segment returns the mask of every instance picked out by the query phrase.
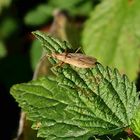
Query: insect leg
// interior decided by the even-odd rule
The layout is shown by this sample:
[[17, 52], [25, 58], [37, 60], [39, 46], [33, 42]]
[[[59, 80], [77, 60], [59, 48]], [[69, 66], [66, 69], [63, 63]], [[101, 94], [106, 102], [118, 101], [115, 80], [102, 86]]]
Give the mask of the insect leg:
[[53, 67], [57, 67], [60, 66], [60, 67], [65, 63], [61, 61], [62, 62], [57, 63], [54, 65], [53, 66]]

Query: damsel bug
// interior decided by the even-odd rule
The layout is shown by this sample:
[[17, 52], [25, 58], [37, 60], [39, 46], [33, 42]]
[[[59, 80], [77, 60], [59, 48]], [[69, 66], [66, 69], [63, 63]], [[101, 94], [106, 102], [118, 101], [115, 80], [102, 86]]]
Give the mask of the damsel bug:
[[89, 56], [83, 55], [85, 54], [77, 53], [59, 53], [61, 54], [57, 53], [52, 53], [51, 56], [52, 57], [57, 59], [61, 61], [63, 62], [61, 63], [65, 63], [81, 68], [92, 68], [94, 65], [95, 67], [95, 65], [97, 61], [97, 59]]

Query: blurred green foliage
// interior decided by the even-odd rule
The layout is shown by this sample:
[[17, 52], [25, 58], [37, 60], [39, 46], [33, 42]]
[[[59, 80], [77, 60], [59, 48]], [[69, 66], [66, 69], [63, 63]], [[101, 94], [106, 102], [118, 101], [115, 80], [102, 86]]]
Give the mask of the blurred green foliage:
[[42, 52], [42, 48], [40, 46], [40, 42], [38, 40], [34, 40], [32, 43], [30, 51], [31, 61], [31, 65], [33, 70], [35, 70], [36, 66], [39, 61], [40, 60], [41, 62], [40, 57], [41, 59]]
[[0, 14], [2, 10], [5, 6], [6, 7], [9, 6], [11, 2], [11, 0], [0, 0]]
[[7, 17], [3, 19], [0, 24], [0, 39], [5, 39], [11, 35], [12, 35], [12, 33], [16, 30], [17, 30], [18, 25], [17, 24], [16, 19], [9, 17]]
[[83, 16], [87, 16], [89, 14], [93, 7], [93, 1], [91, 0], [50, 0], [45, 3], [37, 6], [26, 14], [24, 19], [26, 24], [29, 25], [38, 25], [42, 24], [50, 19], [50, 17], [52, 17], [54, 10], [59, 9], [65, 10], [72, 16], [76, 16], [78, 15]]
[[1, 40], [0, 43], [0, 58], [3, 58], [5, 55], [6, 57], [7, 51], [3, 42]]
[[52, 7], [48, 7], [47, 5], [42, 4], [38, 6], [33, 10], [32, 10], [28, 13], [27, 14], [24, 19], [26, 24], [29, 25], [39, 25], [45, 23], [48, 19], [49, 21], [49, 19], [51, 15], [53, 10]]
[[139, 15], [140, 17], [140, 1], [138, 0], [131, 0], [133, 1], [125, 0], [106, 0], [99, 4], [96, 8], [96, 9], [91, 12], [90, 17], [86, 22], [84, 28], [82, 40], [83, 44], [83, 49], [85, 50], [86, 54], [96, 57], [99, 61], [101, 63], [108, 66], [115, 68], [115, 67], [119, 69], [123, 75], [123, 73], [124, 73], [128, 75], [128, 76], [131, 80], [135, 80], [137, 78], [139, 69], [140, 57], [140, 30], [139, 26], [140, 20]]

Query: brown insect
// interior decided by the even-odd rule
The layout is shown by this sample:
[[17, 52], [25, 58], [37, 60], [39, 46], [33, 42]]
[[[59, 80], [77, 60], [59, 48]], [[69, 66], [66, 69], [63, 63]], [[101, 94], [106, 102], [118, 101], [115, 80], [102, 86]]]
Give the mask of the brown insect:
[[85, 54], [77, 53], [59, 53], [61, 54], [57, 53], [52, 53], [51, 56], [52, 57], [57, 59], [61, 61], [63, 62], [61, 63], [65, 63], [81, 68], [90, 68], [94, 67], [97, 61], [97, 59], [89, 56], [83, 55]]

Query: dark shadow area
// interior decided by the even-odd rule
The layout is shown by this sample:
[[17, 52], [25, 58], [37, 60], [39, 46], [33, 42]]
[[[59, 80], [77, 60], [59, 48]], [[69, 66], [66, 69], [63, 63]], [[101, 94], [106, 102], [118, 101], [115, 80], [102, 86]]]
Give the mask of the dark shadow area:
[[7, 18], [14, 20], [17, 25], [16, 30], [9, 35], [9, 36], [4, 39], [4, 43], [6, 44], [7, 52], [8, 52], [7, 56], [1, 59], [0, 60], [0, 110], [1, 114], [0, 117], [1, 123], [0, 127], [1, 131], [0, 136], [0, 140], [11, 140], [15, 137], [17, 132], [20, 114], [20, 109], [14, 99], [10, 94], [9, 92], [11, 86], [18, 83], [27, 82], [32, 79], [32, 75], [33, 73], [31, 69], [29, 52], [31, 40], [28, 37], [29, 32], [32, 30], [27, 28], [23, 21], [23, 18], [26, 13], [31, 8], [32, 8], [42, 1], [37, 1], [29, 0], [31, 1], [23, 0], [19, 1], [17, 0], [13, 0], [12, 3], [8, 9], [5, 8], [2, 13], [0, 18], [3, 20]]
[[0, 120], [4, 123], [1, 123], [1, 127], [0, 140], [11, 140], [14, 135], [15, 137], [17, 127], [18, 127], [19, 116], [20, 114], [20, 109], [14, 99], [10, 94], [9, 91], [11, 86], [17, 83], [26, 82], [32, 79], [32, 72], [30, 68], [29, 58], [28, 55], [23, 56], [21, 55], [12, 55], [14, 56], [9, 56], [1, 60], [0, 61], [0, 113], [1, 111]]

